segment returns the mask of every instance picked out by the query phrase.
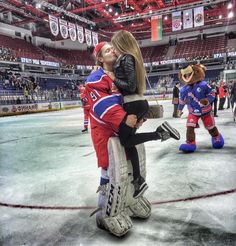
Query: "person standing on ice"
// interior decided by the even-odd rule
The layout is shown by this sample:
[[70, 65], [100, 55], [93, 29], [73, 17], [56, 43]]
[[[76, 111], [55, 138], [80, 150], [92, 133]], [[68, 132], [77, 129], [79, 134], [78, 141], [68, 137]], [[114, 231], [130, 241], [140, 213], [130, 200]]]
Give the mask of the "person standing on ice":
[[[125, 143], [125, 147], [131, 147], [148, 141], [161, 139], [162, 141], [166, 140], [175, 134], [179, 134], [176, 130], [170, 127], [164, 131], [162, 127], [158, 127], [156, 131], [152, 132], [135, 134], [135, 127], [137, 127], [137, 116], [133, 114], [127, 114], [122, 106], [122, 97], [118, 90], [114, 88], [113, 80], [104, 72], [107, 71], [112, 72], [114, 63], [116, 62], [117, 57], [111, 45], [106, 42], [102, 42], [95, 46], [93, 54], [96, 60], [96, 65], [100, 66], [100, 68], [90, 74], [86, 81], [86, 97], [90, 106], [90, 122], [92, 139], [98, 162], [98, 167], [101, 167], [100, 190], [106, 189], [106, 186], [109, 182], [108, 168], [109, 164], [108, 149], [107, 147], [109, 138], [113, 136], [119, 136], [123, 143]], [[105, 218], [97, 216], [97, 224], [99, 229]], [[99, 202], [102, 195], [104, 198], [106, 193], [102, 192], [99, 196]]]
[[[106, 169], [108, 165], [108, 154], [106, 146], [109, 138], [115, 134], [119, 135], [122, 144], [127, 148], [131, 148], [138, 144], [148, 141], [162, 139], [160, 140], [165, 140], [171, 137], [179, 138], [179, 133], [174, 129], [168, 125], [166, 130], [164, 127], [159, 127], [153, 132], [135, 134], [135, 124], [138, 122], [143, 120], [148, 109], [148, 105], [146, 101], [142, 99], [138, 108], [134, 108], [127, 112], [122, 108], [122, 97], [118, 90], [115, 92], [116, 89], [112, 80], [106, 73], [113, 71], [113, 65], [115, 64], [117, 57], [111, 45], [105, 41], [97, 45], [94, 50], [94, 54], [97, 64], [101, 66], [101, 68], [97, 70], [88, 77], [86, 83], [86, 93], [91, 108], [90, 112], [92, 137], [98, 160], [98, 165]], [[137, 196], [143, 193], [145, 187], [143, 184], [145, 181], [140, 180], [143, 182], [138, 183], [137, 188], [133, 196]], [[136, 74], [134, 68], [134, 59], [130, 56], [132, 60], [129, 60], [130, 64], [133, 69], [131, 69], [133, 75]], [[136, 122], [131, 124], [128, 123], [131, 118]], [[136, 88], [133, 95], [137, 94]], [[129, 103], [130, 107], [131, 108], [132, 103]], [[141, 114], [137, 113], [141, 110]], [[109, 130], [105, 129], [109, 126]], [[142, 88], [140, 93], [143, 93]]]
[[[124, 30], [120, 30], [113, 35], [111, 42], [115, 53], [118, 58], [113, 66], [114, 73], [110, 71], [105, 71], [113, 81], [114, 85], [115, 85], [114, 90], [118, 87], [118, 91], [122, 94], [123, 98], [123, 103], [122, 105], [127, 114], [135, 114], [137, 117], [137, 123], [142, 122], [146, 120], [145, 118], [147, 113], [149, 109], [149, 104], [142, 94], [145, 92], [146, 84], [146, 72], [144, 66], [143, 59], [140, 48], [136, 40], [133, 35], [129, 32]], [[133, 145], [127, 144], [127, 137], [135, 135], [136, 128], [130, 129], [125, 125], [120, 128], [119, 135], [121, 143], [124, 147], [131, 161], [133, 170], [133, 182], [135, 191], [133, 195], [135, 199], [142, 194], [148, 187], [146, 183], [144, 178], [140, 175], [139, 159], [136, 147]], [[156, 130], [160, 132], [164, 130], [161, 127]], [[179, 136], [176, 132], [175, 138], [179, 139]]]
[[90, 106], [86, 97], [85, 87], [81, 84], [80, 83], [79, 89], [80, 93], [80, 97], [82, 105], [84, 117], [84, 127], [81, 132], [83, 133], [88, 132], [89, 115], [89, 112]]

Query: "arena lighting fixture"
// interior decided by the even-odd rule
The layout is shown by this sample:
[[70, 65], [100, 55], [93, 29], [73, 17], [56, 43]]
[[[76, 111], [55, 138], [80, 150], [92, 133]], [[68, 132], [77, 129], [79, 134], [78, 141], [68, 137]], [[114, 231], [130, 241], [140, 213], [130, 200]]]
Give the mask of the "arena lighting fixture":
[[140, 15], [133, 14], [135, 15], [130, 15], [118, 16], [121, 18], [114, 18], [114, 22], [117, 23], [133, 20], [140, 19], [149, 18], [153, 16], [160, 15], [167, 15], [171, 13], [176, 11], [180, 11], [192, 8], [194, 8], [202, 6], [206, 6], [214, 4], [214, 5], [220, 3], [229, 1], [227, 0], [212, 0], [202, 1], [203, 0], [196, 2], [189, 4], [191, 3], [182, 4], [178, 6], [174, 6], [166, 8], [159, 10], [153, 10], [152, 13], [147, 12], [143, 13], [138, 14]]
[[232, 18], [234, 15], [233, 11], [230, 11], [228, 14], [228, 18]]
[[29, 17], [35, 20], [39, 21], [43, 20], [42, 19], [38, 17], [33, 15], [30, 13], [25, 11], [25, 10], [18, 7], [16, 7], [8, 3], [7, 3], [0, 1], [0, 7], [6, 8], [6, 9], [17, 12], [17, 13], [21, 13], [24, 16]]
[[41, 3], [36, 3], [35, 7], [38, 9], [42, 8], [41, 7]]
[[232, 7], [232, 3], [231, 2], [227, 5], [227, 9], [231, 9]]
[[64, 9], [65, 8], [58, 7], [52, 4], [47, 2], [48, 1], [39, 1], [40, 4], [41, 2], [41, 6], [48, 8], [54, 11], [59, 13], [63, 13], [64, 15], [72, 18], [79, 21], [84, 23], [93, 25], [94, 27], [96, 24], [96, 23], [87, 19], [76, 14], [70, 12]]

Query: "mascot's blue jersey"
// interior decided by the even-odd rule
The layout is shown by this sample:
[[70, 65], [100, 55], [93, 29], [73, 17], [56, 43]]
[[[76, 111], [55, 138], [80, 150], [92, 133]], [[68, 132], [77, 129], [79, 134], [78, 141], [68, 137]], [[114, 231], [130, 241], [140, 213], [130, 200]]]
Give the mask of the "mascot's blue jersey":
[[202, 115], [209, 113], [211, 110], [211, 106], [209, 105], [202, 105], [200, 102], [201, 99], [206, 99], [211, 103], [214, 101], [215, 97], [215, 93], [211, 87], [205, 81], [202, 81], [198, 82], [193, 85], [185, 85], [180, 91], [180, 100], [179, 109], [182, 111], [186, 103], [188, 105], [188, 109], [191, 114], [199, 116]]

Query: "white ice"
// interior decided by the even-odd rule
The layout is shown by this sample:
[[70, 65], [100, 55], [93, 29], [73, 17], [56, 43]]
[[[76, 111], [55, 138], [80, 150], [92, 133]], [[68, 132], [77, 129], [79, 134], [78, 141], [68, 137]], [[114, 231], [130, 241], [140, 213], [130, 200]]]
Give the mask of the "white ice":
[[[100, 171], [97, 167], [95, 153], [93, 149], [90, 134], [82, 134], [83, 124], [83, 117], [82, 108], [65, 111], [0, 118], [0, 204], [12, 204], [61, 207], [96, 206], [97, 200], [96, 190], [99, 183]], [[95, 222], [95, 217], [89, 218], [91, 209], [65, 210], [58, 210], [28, 209], [0, 206], [0, 244], [5, 246], [28, 245], [117, 245], [177, 245], [236, 245], [236, 192], [190, 201], [168, 203], [157, 205], [152, 205], [152, 214], [148, 220], [134, 220], [134, 225], [131, 231], [123, 238], [117, 238], [97, 228]], [[231, 109], [217, 112], [219, 116], [216, 120], [216, 124], [225, 139], [225, 145], [223, 149], [218, 150], [211, 148], [211, 138], [200, 121], [200, 129], [196, 129], [197, 141], [197, 152], [190, 154], [184, 154], [178, 151], [179, 145], [185, 141], [187, 111], [180, 119], [172, 119], [172, 106], [170, 101], [161, 101], [164, 108], [164, 118], [147, 120], [140, 131], [154, 131], [159, 124], [166, 120], [180, 131], [182, 140], [178, 141], [172, 139], [165, 142], [153, 141], [145, 143], [147, 168], [147, 181], [149, 188], [146, 193], [148, 200], [153, 203], [161, 201], [173, 200], [211, 194], [236, 189], [236, 124], [233, 120]]]

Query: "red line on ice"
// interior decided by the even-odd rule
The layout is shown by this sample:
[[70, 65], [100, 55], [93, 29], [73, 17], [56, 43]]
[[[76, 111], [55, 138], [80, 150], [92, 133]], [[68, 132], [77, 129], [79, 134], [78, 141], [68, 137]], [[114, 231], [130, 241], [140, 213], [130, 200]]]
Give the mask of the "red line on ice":
[[[94, 209], [97, 207], [93, 206], [54, 206], [34, 205], [28, 205], [16, 204], [4, 203], [0, 202], [0, 206], [5, 207], [15, 208], [28, 209], [50, 210], [87, 210]], [[229, 190], [220, 192], [203, 195], [196, 196], [192, 197], [183, 198], [170, 200], [160, 201], [155, 202], [151, 202], [152, 205], [157, 205], [164, 204], [181, 202], [185, 202], [195, 200], [204, 199], [217, 196], [230, 194], [231, 193], [235, 193], [236, 191], [236, 189], [233, 189]]]

